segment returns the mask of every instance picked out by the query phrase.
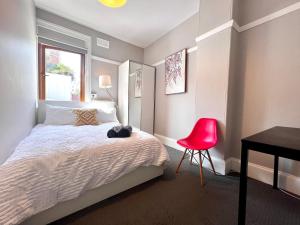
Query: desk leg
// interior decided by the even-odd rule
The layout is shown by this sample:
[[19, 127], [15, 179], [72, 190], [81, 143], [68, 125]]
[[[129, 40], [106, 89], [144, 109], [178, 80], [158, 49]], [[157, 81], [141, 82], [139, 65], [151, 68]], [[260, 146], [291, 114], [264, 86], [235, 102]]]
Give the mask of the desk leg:
[[248, 159], [248, 150], [246, 146], [242, 145], [241, 160], [240, 178], [240, 182], [239, 201], [238, 222], [238, 225], [245, 225], [246, 217], [246, 208], [247, 188], [247, 179]]
[[278, 189], [278, 171], [279, 157], [275, 155], [274, 158], [274, 167], [273, 182], [273, 187], [274, 189]]

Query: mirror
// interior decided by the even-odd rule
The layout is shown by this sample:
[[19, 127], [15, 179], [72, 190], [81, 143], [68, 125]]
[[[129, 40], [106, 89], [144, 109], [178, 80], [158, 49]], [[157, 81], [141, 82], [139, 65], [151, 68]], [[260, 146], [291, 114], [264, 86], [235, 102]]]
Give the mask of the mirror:
[[141, 129], [141, 124], [142, 104], [142, 79], [143, 65], [135, 62], [131, 62], [130, 64], [129, 75], [129, 116], [129, 124], [139, 129]]
[[130, 125], [136, 128], [149, 133], [153, 135], [154, 129], [154, 117], [155, 85], [155, 68], [147, 65], [132, 61], [127, 61], [119, 66], [118, 100], [119, 110], [119, 114], [120, 122], [124, 125]]

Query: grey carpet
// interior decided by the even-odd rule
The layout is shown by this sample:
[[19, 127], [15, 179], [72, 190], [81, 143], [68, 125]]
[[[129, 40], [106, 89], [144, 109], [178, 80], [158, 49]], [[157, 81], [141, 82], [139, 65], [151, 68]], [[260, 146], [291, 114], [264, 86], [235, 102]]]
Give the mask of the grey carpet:
[[[182, 165], [181, 170], [179, 175], [175, 176], [175, 170], [182, 153], [178, 151], [168, 148], [170, 154], [171, 160], [163, 176], [155, 179], [74, 214], [51, 224], [52, 225], [237, 225], [238, 194], [239, 180], [237, 176], [216, 176], [207, 170], [204, 171], [206, 184], [204, 188], [200, 187], [199, 172], [199, 167], [190, 165], [187, 160]], [[247, 217], [247, 225], [300, 225], [300, 201], [289, 196], [279, 191], [273, 190], [271, 186], [251, 179], [249, 179], [248, 186]]]

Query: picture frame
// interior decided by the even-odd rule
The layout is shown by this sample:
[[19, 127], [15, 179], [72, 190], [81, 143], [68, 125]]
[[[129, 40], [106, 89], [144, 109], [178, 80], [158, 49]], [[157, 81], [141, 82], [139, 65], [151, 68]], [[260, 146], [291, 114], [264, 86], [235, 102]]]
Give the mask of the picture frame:
[[185, 93], [186, 91], [186, 58], [187, 50], [183, 49], [165, 58], [165, 94], [168, 95], [181, 93]]

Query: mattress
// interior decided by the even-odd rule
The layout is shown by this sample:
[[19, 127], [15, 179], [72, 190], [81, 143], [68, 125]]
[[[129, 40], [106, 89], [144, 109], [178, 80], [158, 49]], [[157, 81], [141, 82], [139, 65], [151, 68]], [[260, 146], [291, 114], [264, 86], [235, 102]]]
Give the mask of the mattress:
[[17, 224], [29, 217], [54, 206], [57, 203], [76, 198], [87, 191], [112, 182], [124, 175], [140, 167], [147, 166], [162, 166], [169, 158], [168, 153], [162, 144], [153, 136], [141, 131], [134, 130], [130, 138], [120, 138], [110, 139], [106, 137], [107, 131], [117, 123], [107, 123], [97, 126], [79, 126], [79, 127], [68, 125], [62, 126], [38, 125], [32, 130], [31, 134], [20, 143], [13, 154], [4, 164], [0, 166], [0, 225]]

